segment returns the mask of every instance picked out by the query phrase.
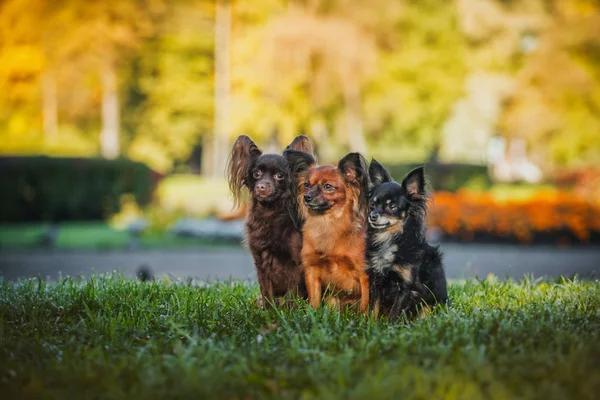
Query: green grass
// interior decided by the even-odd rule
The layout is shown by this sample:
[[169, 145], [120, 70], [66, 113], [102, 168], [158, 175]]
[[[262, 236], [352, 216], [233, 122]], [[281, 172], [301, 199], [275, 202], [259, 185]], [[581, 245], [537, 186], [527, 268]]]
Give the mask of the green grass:
[[[126, 231], [114, 229], [104, 222], [68, 222], [61, 225], [56, 247], [60, 249], [120, 249], [127, 248], [130, 242], [129, 235]], [[45, 230], [48, 225], [40, 223], [30, 224], [0, 224], [0, 249], [26, 249], [38, 246], [39, 237]], [[178, 248], [221, 245], [232, 245], [225, 243], [217, 243], [204, 239], [179, 237], [161, 233], [150, 233], [143, 236], [140, 240], [140, 247], [145, 248]]]
[[3, 398], [101, 398], [124, 399], [172, 398], [251, 398], [438, 399], [503, 399], [526, 398], [555, 399], [593, 399], [600, 391], [600, 282], [560, 280], [554, 283], [475, 281], [450, 286], [451, 306], [426, 319], [407, 324], [388, 325], [385, 321], [325, 310], [314, 311], [302, 304], [297, 311], [264, 311], [251, 301], [258, 293], [258, 287], [228, 282], [207, 287], [164, 282], [144, 283], [112, 276], [81, 281], [66, 279], [51, 285], [35, 279], [13, 283], [0, 280], [0, 392]]

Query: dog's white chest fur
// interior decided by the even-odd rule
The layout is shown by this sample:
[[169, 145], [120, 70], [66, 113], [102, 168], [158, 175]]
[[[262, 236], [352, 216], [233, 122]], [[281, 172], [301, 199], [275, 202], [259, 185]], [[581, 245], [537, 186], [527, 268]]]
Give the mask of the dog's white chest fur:
[[396, 252], [398, 251], [398, 246], [392, 243], [392, 239], [391, 235], [378, 235], [376, 234], [374, 238], [375, 241], [380, 243], [380, 248], [375, 252], [370, 254], [369, 261], [370, 265], [369, 266], [379, 271], [380, 272], [384, 272], [385, 269], [392, 268], [394, 261]]

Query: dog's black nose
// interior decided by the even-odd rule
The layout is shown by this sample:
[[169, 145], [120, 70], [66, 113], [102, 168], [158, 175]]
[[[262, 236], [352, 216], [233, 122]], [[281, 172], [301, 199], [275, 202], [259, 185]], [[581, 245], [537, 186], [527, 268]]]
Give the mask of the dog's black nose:
[[258, 183], [256, 186], [259, 191], [265, 191], [268, 187], [268, 185], [264, 183]]
[[375, 221], [379, 218], [379, 214], [375, 212], [370, 212], [369, 216], [369, 220], [374, 222]]
[[306, 194], [304, 195], [304, 199], [306, 202], [310, 202], [312, 200], [313, 196], [312, 194]]

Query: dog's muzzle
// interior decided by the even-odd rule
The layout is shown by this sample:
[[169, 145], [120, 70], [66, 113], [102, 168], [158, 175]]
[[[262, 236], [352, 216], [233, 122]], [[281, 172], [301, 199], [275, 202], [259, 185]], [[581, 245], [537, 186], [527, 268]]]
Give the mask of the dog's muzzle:
[[326, 210], [330, 208], [330, 205], [326, 202], [318, 202], [311, 193], [309, 193], [304, 195], [303, 201], [306, 206], [310, 209], [316, 211], [322, 211]]
[[369, 215], [369, 222], [371, 222], [376, 223], [379, 218], [379, 213], [372, 211]]
[[381, 216], [379, 213], [375, 212], [370, 212], [369, 216], [368, 217], [368, 221], [370, 226], [375, 229], [383, 229], [391, 225], [391, 222], [386, 218], [380, 218]]

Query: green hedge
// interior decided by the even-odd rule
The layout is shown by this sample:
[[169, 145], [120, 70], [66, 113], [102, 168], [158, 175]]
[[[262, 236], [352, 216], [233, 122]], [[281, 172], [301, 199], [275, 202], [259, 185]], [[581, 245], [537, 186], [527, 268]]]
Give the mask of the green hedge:
[[98, 158], [58, 158], [39, 156], [31, 157], [0, 157], [0, 222], [94, 220], [102, 219], [119, 208], [119, 201], [122, 194], [130, 193], [134, 195], [139, 204], [144, 205], [150, 201], [154, 184], [158, 177], [146, 165], [125, 159], [109, 160]]
[[[491, 187], [492, 183], [487, 166], [483, 165], [461, 164], [439, 163], [430, 163], [425, 165], [425, 172], [433, 189], [437, 191], [447, 191], [454, 192], [463, 187], [468, 187], [487, 188]], [[392, 176], [396, 181], [401, 182], [405, 175], [413, 169], [425, 164], [385, 164]]]

